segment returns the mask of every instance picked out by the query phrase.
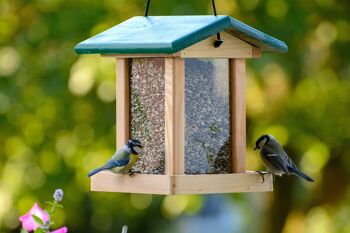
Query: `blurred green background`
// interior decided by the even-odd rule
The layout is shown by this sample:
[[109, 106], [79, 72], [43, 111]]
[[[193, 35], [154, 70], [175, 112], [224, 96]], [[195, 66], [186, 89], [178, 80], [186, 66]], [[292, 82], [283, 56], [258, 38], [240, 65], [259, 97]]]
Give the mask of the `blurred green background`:
[[[160, 196], [89, 192], [89, 179], [85, 176], [89, 170], [109, 158], [115, 149], [115, 60], [93, 55], [77, 56], [72, 49], [79, 42], [135, 15], [142, 15], [145, 7], [145, 0], [0, 0], [0, 232], [18, 232], [19, 225], [18, 216], [25, 213], [37, 200], [43, 206], [44, 200], [50, 200], [55, 188], [61, 188], [65, 190], [64, 209], [59, 211], [55, 217], [56, 226], [67, 225], [70, 232], [120, 232], [122, 224], [127, 224], [130, 232], [197, 232], [190, 227], [206, 222], [216, 224], [205, 228], [211, 232], [219, 229], [215, 215], [206, 214], [230, 206], [230, 211], [225, 212], [222, 224], [228, 226], [228, 230], [221, 230], [216, 232], [269, 232], [278, 233], [305, 232], [309, 233], [350, 232], [350, 154], [349, 140], [350, 136], [350, 2], [346, 0], [316, 0], [304, 1], [282, 0], [216, 0], [218, 13], [230, 15], [262, 31], [286, 42], [290, 48], [288, 54], [264, 54], [261, 59], [248, 60], [247, 90], [248, 168], [252, 170], [262, 169], [257, 153], [252, 150], [254, 142], [261, 133], [272, 133], [282, 144], [300, 167], [317, 181], [310, 184], [294, 177], [276, 178], [273, 193], [173, 196]], [[165, 1], [152, 0], [150, 15], [212, 14], [210, 0]]]

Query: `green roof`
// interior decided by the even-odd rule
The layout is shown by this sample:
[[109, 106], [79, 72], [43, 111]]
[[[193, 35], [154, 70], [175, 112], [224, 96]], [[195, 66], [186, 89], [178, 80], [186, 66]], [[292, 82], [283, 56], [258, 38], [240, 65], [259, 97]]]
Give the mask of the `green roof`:
[[288, 48], [285, 43], [253, 28], [229, 16], [150, 16], [146, 17], [140, 16], [136, 16], [111, 28], [76, 45], [75, 50], [77, 54], [118, 54], [153, 53], [174, 53], [184, 49], [224, 30], [241, 39], [257, 47], [261, 48], [262, 52], [287, 52]]

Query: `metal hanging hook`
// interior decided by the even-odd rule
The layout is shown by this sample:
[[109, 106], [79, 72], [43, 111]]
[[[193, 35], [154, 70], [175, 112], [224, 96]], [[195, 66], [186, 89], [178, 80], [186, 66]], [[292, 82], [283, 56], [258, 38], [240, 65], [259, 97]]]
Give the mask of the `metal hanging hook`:
[[[214, 47], [216, 48], [220, 47], [220, 46], [223, 42], [223, 40], [221, 38], [220, 33], [217, 33], [217, 39], [213, 44]], [[150, 3], [151, 0], [147, 0], [147, 2], [145, 12], [145, 18], [146, 16], [147, 18], [148, 14]], [[214, 13], [214, 16], [217, 16], [216, 8], [215, 4], [215, 0], [212, 0], [212, 5]]]

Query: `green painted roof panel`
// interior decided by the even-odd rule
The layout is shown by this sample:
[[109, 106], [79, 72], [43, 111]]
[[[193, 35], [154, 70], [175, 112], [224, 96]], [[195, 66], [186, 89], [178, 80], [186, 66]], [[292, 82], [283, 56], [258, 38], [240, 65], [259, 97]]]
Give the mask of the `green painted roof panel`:
[[261, 48], [263, 52], [286, 52], [288, 49], [285, 43], [263, 33], [228, 16], [152, 16], [146, 17], [140, 16], [136, 16], [103, 32], [80, 43], [75, 47], [75, 51], [79, 54], [121, 54], [144, 53], [174, 53], [201, 41], [221, 31], [225, 30], [247, 42]]

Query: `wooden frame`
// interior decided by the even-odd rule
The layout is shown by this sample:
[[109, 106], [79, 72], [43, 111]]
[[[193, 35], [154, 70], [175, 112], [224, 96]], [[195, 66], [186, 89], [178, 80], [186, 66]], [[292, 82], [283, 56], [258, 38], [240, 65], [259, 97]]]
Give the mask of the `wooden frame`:
[[166, 149], [165, 154], [166, 158], [165, 167], [165, 174], [167, 175], [184, 174], [184, 137], [185, 118], [184, 114], [185, 96], [185, 87], [184, 60], [180, 58], [165, 58], [165, 107], [165, 147]]
[[128, 140], [130, 136], [130, 108], [129, 104], [130, 100], [129, 89], [129, 68], [128, 59], [124, 58], [117, 58], [116, 61], [116, 71], [117, 69], [116, 78], [116, 93], [118, 93], [116, 100], [116, 137], [117, 143], [116, 141], [117, 148], [121, 148]]
[[[102, 172], [91, 177], [91, 191], [144, 193], [153, 194], [191, 194], [214, 193], [247, 192], [264, 192], [273, 190], [272, 175], [268, 174], [264, 175], [265, 182], [263, 182], [261, 175], [255, 172], [246, 172], [246, 132], [245, 77], [245, 57], [260, 57], [260, 49], [230, 36], [226, 32], [222, 35], [231, 49], [224, 47], [218, 49], [212, 48], [212, 37], [204, 40], [175, 54], [152, 54], [108, 55], [116, 58], [117, 99], [116, 103], [117, 137], [117, 149], [126, 143], [130, 136], [130, 93], [128, 57], [164, 57], [165, 61], [164, 77], [165, 81], [165, 160], [165, 175], [158, 175], [138, 174], [131, 177], [106, 171]], [[230, 95], [231, 123], [231, 136], [232, 174], [209, 174], [185, 175], [185, 161], [184, 157], [185, 139], [185, 70], [184, 57], [227, 58], [229, 63]]]
[[232, 172], [237, 173], [246, 171], [246, 100], [245, 96], [246, 94], [245, 63], [245, 59], [229, 59], [229, 75], [230, 79], [231, 99], [230, 103], [231, 105], [231, 144], [232, 168]]
[[261, 175], [255, 172], [224, 174], [213, 174], [191, 175], [163, 175], [137, 174], [131, 177], [127, 175], [117, 174], [107, 171], [103, 171], [91, 177], [91, 191], [116, 192], [137, 193], [169, 195], [180, 194], [195, 194], [218, 193], [259, 192], [273, 191], [272, 179], [273, 179], [271, 174], [264, 174], [264, 183]]
[[216, 35], [212, 36], [193, 45], [179, 52], [182, 58], [199, 58], [203, 57], [208, 58], [255, 58], [260, 57], [260, 49], [238, 38], [231, 35], [228, 32], [224, 31], [220, 33], [222, 41], [224, 41], [219, 48], [212, 47], [214, 43], [217, 39]]

